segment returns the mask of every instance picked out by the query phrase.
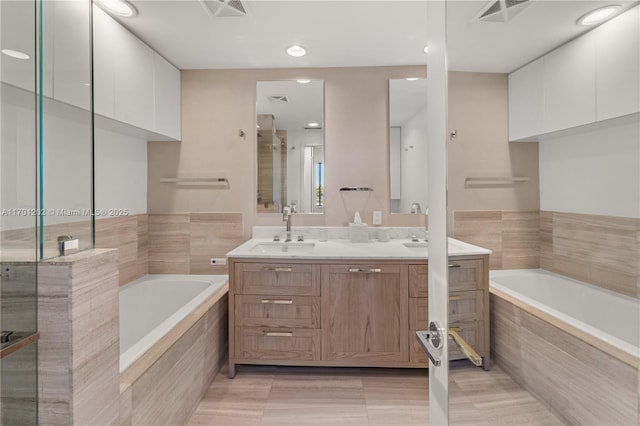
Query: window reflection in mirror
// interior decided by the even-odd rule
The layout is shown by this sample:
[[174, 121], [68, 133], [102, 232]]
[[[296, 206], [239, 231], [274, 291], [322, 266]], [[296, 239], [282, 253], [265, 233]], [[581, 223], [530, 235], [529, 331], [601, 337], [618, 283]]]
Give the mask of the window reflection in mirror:
[[281, 212], [284, 205], [290, 205], [295, 213], [322, 213], [324, 209], [324, 177], [325, 171], [323, 117], [323, 80], [293, 80], [289, 81], [258, 81], [256, 89], [257, 132], [257, 151], [258, 155], [257, 168], [257, 212]]
[[427, 182], [426, 111], [426, 79], [422, 78], [415, 79], [389, 79], [389, 123], [390, 199], [391, 213], [425, 213], [428, 199]]

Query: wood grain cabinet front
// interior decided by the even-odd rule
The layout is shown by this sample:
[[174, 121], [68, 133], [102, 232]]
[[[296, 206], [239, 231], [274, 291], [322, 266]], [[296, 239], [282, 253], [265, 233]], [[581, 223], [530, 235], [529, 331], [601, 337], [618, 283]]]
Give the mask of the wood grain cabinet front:
[[[482, 356], [489, 360], [489, 322], [488, 260], [484, 257], [470, 259], [450, 258], [449, 263], [449, 329], [457, 331], [464, 340]], [[409, 320], [410, 336], [415, 336], [415, 331], [428, 329], [428, 284], [427, 280], [428, 268], [426, 264], [409, 265]], [[428, 365], [428, 360], [419, 344], [415, 338], [410, 338], [410, 360], [412, 364], [421, 365]], [[465, 355], [453, 341], [449, 339], [449, 360], [465, 359]]]
[[[336, 366], [404, 367], [425, 368], [428, 362], [415, 337], [415, 331], [428, 329], [428, 263], [408, 260], [291, 260], [281, 263], [279, 259], [230, 259], [229, 322], [229, 376], [234, 377], [236, 364], [258, 364]], [[449, 279], [449, 327], [454, 329], [482, 356], [489, 357], [488, 300], [488, 256], [450, 258]], [[450, 359], [464, 359], [462, 352], [450, 341]]]
[[347, 365], [361, 364], [370, 365], [376, 363], [408, 361], [407, 294], [406, 265], [353, 264], [351, 265], [323, 265], [322, 270], [322, 359], [329, 361], [343, 360]]

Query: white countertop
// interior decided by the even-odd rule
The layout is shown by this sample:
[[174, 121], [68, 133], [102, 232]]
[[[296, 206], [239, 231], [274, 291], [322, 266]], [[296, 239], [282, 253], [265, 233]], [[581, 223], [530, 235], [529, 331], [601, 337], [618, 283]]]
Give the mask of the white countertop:
[[[408, 247], [404, 244], [415, 245], [410, 239], [394, 239], [387, 242], [379, 242], [373, 239], [366, 243], [352, 243], [346, 239], [332, 239], [328, 241], [322, 241], [311, 239], [300, 242], [293, 241], [286, 243], [282, 242], [274, 243], [272, 239], [262, 238], [253, 238], [227, 253], [228, 258], [272, 258], [297, 259], [428, 259], [428, 250], [424, 239], [418, 240], [425, 247]], [[490, 250], [457, 240], [449, 238], [449, 256], [483, 255], [492, 254]], [[281, 249], [281, 245], [288, 245], [287, 252]]]

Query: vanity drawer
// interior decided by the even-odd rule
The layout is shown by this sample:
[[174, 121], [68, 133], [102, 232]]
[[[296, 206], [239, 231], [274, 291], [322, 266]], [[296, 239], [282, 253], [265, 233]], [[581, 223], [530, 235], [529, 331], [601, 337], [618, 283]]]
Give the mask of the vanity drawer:
[[236, 263], [234, 268], [235, 280], [235, 294], [272, 295], [307, 296], [320, 296], [320, 269], [319, 265], [305, 264], [273, 263]]
[[320, 298], [304, 296], [268, 296], [246, 295], [235, 295], [235, 326], [256, 327], [281, 327], [304, 328], [319, 328], [320, 322]]
[[321, 337], [319, 329], [295, 329], [251, 327], [235, 327], [235, 355], [238, 360], [268, 360], [279, 361], [284, 360], [307, 361], [315, 361], [320, 360], [320, 347]]
[[457, 260], [449, 259], [449, 293], [474, 290], [482, 290], [483, 279], [482, 275], [483, 271], [483, 259]]
[[[448, 261], [449, 269], [449, 292], [456, 292], [482, 289], [483, 260], [479, 259], [463, 260], [456, 260], [452, 259]], [[428, 297], [428, 265], [409, 265], [409, 297]]]
[[[449, 324], [451, 325], [463, 322], [472, 322], [482, 320], [482, 316], [484, 311], [483, 291], [471, 291], [452, 293], [449, 297]], [[428, 330], [428, 298], [409, 298], [409, 312], [410, 328], [417, 330]]]

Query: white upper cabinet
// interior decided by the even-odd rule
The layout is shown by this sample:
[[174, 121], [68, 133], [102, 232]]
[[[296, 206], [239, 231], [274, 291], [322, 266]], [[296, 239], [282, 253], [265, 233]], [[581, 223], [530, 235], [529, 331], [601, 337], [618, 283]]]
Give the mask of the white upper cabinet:
[[[91, 78], [91, 49], [90, 24], [89, 20], [91, 4], [87, 2], [71, 1], [58, 1], [49, 3], [55, 7], [54, 33], [53, 78], [53, 95], [54, 99], [88, 110], [91, 104], [91, 92], [90, 88]], [[46, 55], [43, 60], [47, 61]]]
[[115, 47], [113, 40], [118, 31], [122, 31], [120, 25], [106, 14], [103, 10], [96, 6], [93, 6], [93, 26], [94, 36], [93, 41], [94, 51], [94, 112], [109, 118], [114, 118], [115, 100], [114, 96], [115, 92], [115, 68], [114, 63], [116, 54]]
[[180, 71], [154, 51], [154, 78], [155, 110], [155, 132], [164, 135], [177, 139], [181, 138], [181, 114]]
[[531, 138], [544, 132], [544, 57], [539, 59], [509, 75], [509, 140], [526, 140]]
[[128, 31], [118, 31], [112, 41], [117, 48], [117, 53], [115, 59], [115, 108], [114, 113], [115, 119], [143, 129], [153, 130], [155, 126], [154, 109], [154, 52], [138, 38]]
[[596, 113], [597, 121], [640, 112], [640, 7], [636, 7], [626, 13], [595, 29], [597, 62], [596, 71], [597, 76], [596, 87], [597, 108]]
[[180, 71], [102, 10], [94, 5], [94, 107], [97, 114], [150, 132], [149, 137], [155, 140], [180, 139], [181, 130], [180, 105]]
[[596, 71], [595, 38], [594, 33], [590, 32], [553, 51], [545, 56], [544, 83], [544, 129], [545, 133], [556, 131], [590, 123], [595, 121], [596, 101], [595, 93]]
[[640, 5], [632, 9], [516, 71], [509, 75], [509, 140], [536, 140], [538, 135], [558, 131], [613, 118], [640, 112]]

